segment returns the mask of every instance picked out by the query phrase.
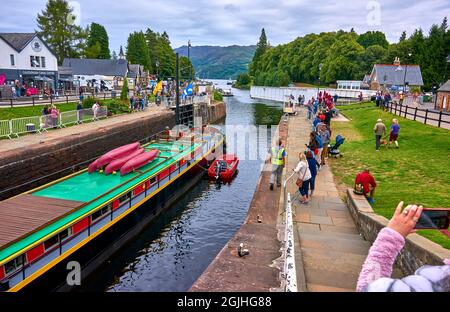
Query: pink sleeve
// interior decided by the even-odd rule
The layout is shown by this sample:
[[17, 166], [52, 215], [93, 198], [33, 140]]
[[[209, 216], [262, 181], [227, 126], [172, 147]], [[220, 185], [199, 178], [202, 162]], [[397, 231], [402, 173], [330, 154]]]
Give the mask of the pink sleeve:
[[405, 243], [404, 237], [394, 230], [389, 228], [385, 227], [379, 233], [375, 241], [369, 251], [369, 253], [363, 265], [357, 284], [357, 291], [360, 292], [364, 291], [367, 286], [372, 282], [383, 277], [390, 277], [392, 273], [394, 263], [398, 255]]

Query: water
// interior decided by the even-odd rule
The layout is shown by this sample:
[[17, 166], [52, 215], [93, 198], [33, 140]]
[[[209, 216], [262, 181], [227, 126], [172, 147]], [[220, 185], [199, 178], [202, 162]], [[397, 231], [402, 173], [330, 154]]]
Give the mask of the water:
[[[104, 268], [95, 273], [93, 278], [87, 281], [82, 291], [131, 291], [135, 292], [172, 291], [187, 291], [244, 222], [260, 173], [262, 160], [244, 160], [239, 163], [239, 172], [231, 184], [219, 185], [204, 179], [186, 194], [163, 216], [151, 224], [132, 243], [120, 250]], [[227, 98], [227, 116], [224, 125], [267, 125], [278, 124], [282, 114], [281, 104], [258, 103], [250, 99], [249, 92], [233, 89], [234, 97]]]

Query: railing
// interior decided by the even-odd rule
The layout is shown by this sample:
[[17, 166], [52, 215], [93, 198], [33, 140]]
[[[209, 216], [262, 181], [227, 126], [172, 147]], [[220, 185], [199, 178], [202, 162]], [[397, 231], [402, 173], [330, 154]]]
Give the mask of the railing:
[[385, 105], [380, 105], [380, 108], [385, 110], [395, 115], [426, 124], [436, 126], [439, 128], [443, 128], [450, 129], [450, 114], [440, 111], [439, 112], [427, 109], [420, 109], [417, 107], [410, 107], [407, 105], [397, 104], [396, 102], [392, 103], [392, 102]]
[[50, 115], [26, 117], [0, 121], [0, 137], [7, 137], [11, 140], [13, 135], [19, 138], [19, 134], [30, 133], [38, 133], [53, 128], [59, 128], [66, 127], [69, 125], [81, 123], [85, 121], [95, 121], [102, 118], [106, 118], [108, 114], [108, 110], [106, 106], [100, 108], [95, 112], [91, 109], [86, 109], [75, 111], [69, 111], [60, 113], [59, 116], [54, 116]]
[[11, 130], [11, 121], [9, 120], [0, 120], [0, 137], [8, 137], [10, 140], [12, 135]]
[[[75, 102], [79, 102], [79, 95], [56, 95], [54, 94], [50, 96], [43, 96], [39, 95], [27, 97], [5, 98], [0, 98], [0, 106], [8, 106], [12, 107], [17, 106], [30, 106], [52, 104], [59, 104]], [[84, 98], [91, 97], [97, 100], [115, 99], [118, 95], [117, 92], [113, 92], [91, 93], [83, 93]]]
[[284, 249], [285, 247], [284, 276], [286, 281], [285, 290], [287, 292], [297, 292], [297, 285], [296, 270], [295, 259], [294, 236], [294, 232], [292, 212], [291, 198], [290, 193], [287, 193], [287, 183], [293, 178], [296, 173], [294, 173], [286, 179], [283, 186], [284, 190], [285, 221], [285, 228]]

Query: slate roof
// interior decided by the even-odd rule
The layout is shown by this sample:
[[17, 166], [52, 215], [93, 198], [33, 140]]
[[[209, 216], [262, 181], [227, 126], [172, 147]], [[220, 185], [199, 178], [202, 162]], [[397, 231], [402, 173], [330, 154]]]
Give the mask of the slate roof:
[[[405, 80], [407, 82], [412, 86], [423, 86], [423, 80], [420, 67], [419, 65], [399, 65], [401, 66], [392, 65], [376, 64], [373, 69], [373, 74], [375, 74], [371, 76], [378, 78], [376, 80], [379, 84], [398, 85], [403, 85]], [[405, 77], [405, 69], [406, 71], [406, 80]]]
[[0, 37], [14, 49], [18, 52], [20, 52], [37, 36], [36, 33], [0, 33]]
[[93, 75], [114, 76], [118, 76], [123, 77], [127, 76], [128, 70], [128, 62], [124, 60], [90, 59], [85, 59], [65, 58], [62, 66], [67, 67], [71, 67], [74, 75]]
[[450, 92], [450, 80], [447, 81], [447, 82], [438, 89], [438, 91]]

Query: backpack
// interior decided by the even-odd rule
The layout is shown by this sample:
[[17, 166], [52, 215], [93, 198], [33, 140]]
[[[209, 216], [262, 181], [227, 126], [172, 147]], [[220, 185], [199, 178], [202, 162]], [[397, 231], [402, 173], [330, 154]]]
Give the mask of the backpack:
[[319, 148], [323, 148], [323, 142], [321, 137], [319, 136], [321, 135], [316, 135], [315, 139], [316, 139], [318, 147]]

